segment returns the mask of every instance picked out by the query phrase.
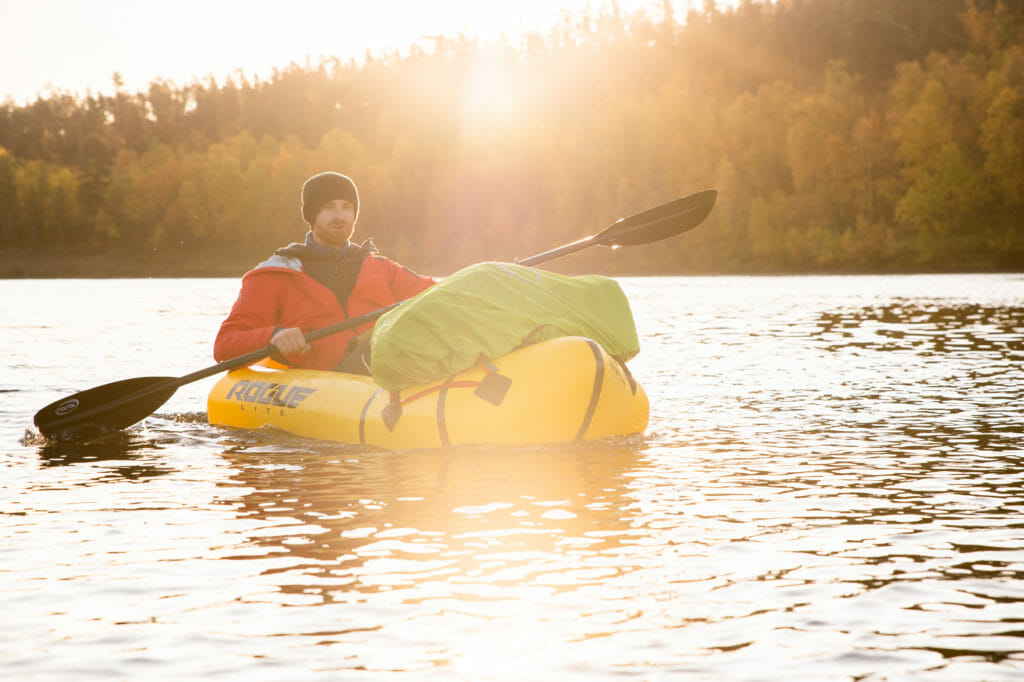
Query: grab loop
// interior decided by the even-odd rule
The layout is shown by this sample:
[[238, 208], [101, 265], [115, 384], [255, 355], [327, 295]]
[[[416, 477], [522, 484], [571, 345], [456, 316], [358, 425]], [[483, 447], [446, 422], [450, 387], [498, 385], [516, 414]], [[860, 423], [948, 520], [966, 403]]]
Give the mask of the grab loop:
[[389, 432], [393, 431], [402, 414], [402, 408], [403, 402], [400, 398], [400, 393], [396, 392], [391, 392], [388, 404], [383, 409], [381, 415], [382, 421]]
[[496, 406], [500, 406], [504, 399], [512, 383], [511, 378], [501, 375], [495, 365], [481, 355], [477, 363], [482, 366], [485, 372], [485, 377], [479, 382], [473, 394]]

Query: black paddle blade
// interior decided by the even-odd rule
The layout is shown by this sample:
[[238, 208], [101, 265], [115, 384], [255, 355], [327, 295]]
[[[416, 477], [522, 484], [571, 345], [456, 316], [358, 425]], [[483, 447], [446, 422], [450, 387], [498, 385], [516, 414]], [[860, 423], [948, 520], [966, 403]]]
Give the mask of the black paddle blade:
[[694, 228], [706, 219], [714, 205], [718, 194], [716, 189], [709, 189], [674, 200], [623, 219], [610, 226], [593, 238], [598, 244], [609, 246], [626, 246], [643, 244], [661, 240], [681, 233]]
[[157, 409], [172, 396], [180, 384], [177, 379], [170, 377], [143, 377], [118, 381], [95, 387], [51, 403], [35, 414], [34, 423], [41, 433], [50, 441], [65, 442], [90, 439], [125, 428], [143, 419]]
[[717, 190], [710, 189], [677, 199], [620, 220], [606, 228], [597, 234], [515, 262], [520, 265], [534, 266], [595, 245], [614, 247], [646, 244], [671, 237], [696, 227], [709, 215], [717, 197]]

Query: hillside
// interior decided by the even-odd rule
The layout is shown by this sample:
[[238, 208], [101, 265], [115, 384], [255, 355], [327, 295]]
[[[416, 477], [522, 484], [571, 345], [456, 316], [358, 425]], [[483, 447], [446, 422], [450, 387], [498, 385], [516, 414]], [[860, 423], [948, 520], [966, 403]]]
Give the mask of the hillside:
[[708, 223], [682, 238], [613, 255], [592, 250], [558, 266], [568, 270], [631, 274], [690, 273], [982, 271], [1024, 269], [1024, 6], [1002, 0], [781, 0], [718, 11], [710, 1], [678, 23], [647, 15], [600, 11], [520, 41], [484, 45], [463, 36], [444, 37], [385, 58], [286, 65], [266, 80], [152, 82], [147, 91], [98, 96], [56, 92], [27, 106], [0, 105], [0, 276], [238, 274], [275, 248], [304, 235], [298, 204], [299, 187], [306, 176], [327, 168], [353, 175], [363, 196], [359, 234], [372, 237], [384, 253], [421, 271], [442, 274], [479, 260], [519, 258], [595, 232], [621, 216], [709, 186], [720, 190], [719, 202]]

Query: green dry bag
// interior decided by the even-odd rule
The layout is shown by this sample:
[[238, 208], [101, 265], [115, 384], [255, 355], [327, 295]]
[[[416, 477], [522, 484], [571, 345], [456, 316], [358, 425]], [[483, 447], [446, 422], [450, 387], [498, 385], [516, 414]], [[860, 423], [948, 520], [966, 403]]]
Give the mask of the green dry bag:
[[639, 344], [629, 303], [616, 280], [596, 275], [570, 277], [519, 265], [504, 263], [482, 263], [462, 269], [378, 319], [372, 337], [371, 373], [376, 383], [389, 391], [439, 381], [472, 367], [482, 355], [489, 360], [500, 357], [520, 346], [562, 336], [580, 335], [597, 341], [610, 355], [625, 361], [639, 353]]

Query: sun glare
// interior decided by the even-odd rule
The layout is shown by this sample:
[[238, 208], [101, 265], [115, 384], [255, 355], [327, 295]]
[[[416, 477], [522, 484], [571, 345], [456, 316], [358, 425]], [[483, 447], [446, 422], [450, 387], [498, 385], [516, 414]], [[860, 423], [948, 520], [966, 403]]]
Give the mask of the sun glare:
[[504, 127], [514, 119], [520, 104], [521, 93], [508, 72], [506, 67], [494, 60], [482, 59], [471, 67], [462, 90], [462, 111], [464, 123], [473, 129], [484, 130]]
[[[490, 3], [471, 0], [439, 0], [429, 3], [402, 0], [379, 0], [373, 3], [345, 3], [334, 0], [310, 0], [299, 7], [277, 0], [249, 0], [241, 13], [236, 2], [211, 3], [205, 0], [180, 0], [171, 7], [106, 0], [84, 3], [67, 0], [51, 0], [45, 3], [10, 3], [0, 24], [0, 56], [29, 65], [5, 76], [4, 93], [28, 101], [48, 85], [76, 92], [110, 92], [112, 72], [119, 72], [126, 90], [146, 90], [150, 82], [162, 78], [181, 84], [212, 77], [220, 83], [228, 76], [267, 77], [275, 70], [325, 57], [360, 60], [367, 54], [382, 55], [405, 52], [424, 37], [465, 35], [486, 44], [506, 38], [515, 41], [532, 32], [544, 33], [564, 18], [580, 15], [605, 3], [593, 0], [521, 0], [515, 3]], [[495, 115], [509, 96], [496, 83], [484, 82], [469, 108], [480, 110], [480, 115]], [[654, 0], [618, 0], [617, 7], [625, 14], [643, 8], [655, 14], [664, 8]], [[46, 25], [47, 41], [36, 40], [31, 31]], [[188, 34], [192, 48], [182, 51], [179, 36]], [[696, 3], [674, 2], [677, 13]], [[735, 5], [736, 0], [718, 0], [718, 7]], [[68, 51], [81, 55], [81, 59], [65, 59]], [[66, 47], [60, 52], [47, 47], [55, 43]], [[116, 14], [117, 22], [106, 20]]]

